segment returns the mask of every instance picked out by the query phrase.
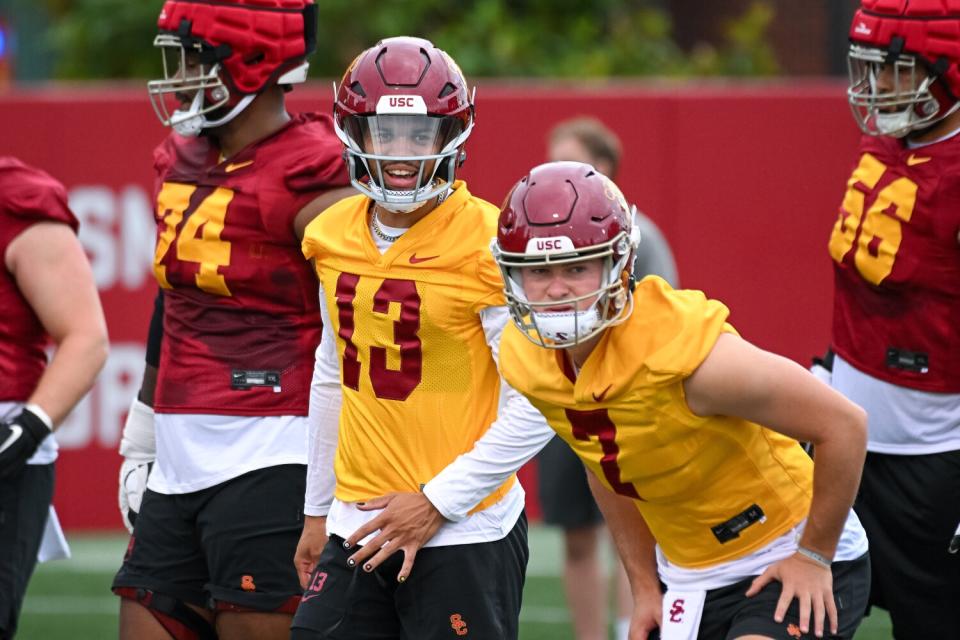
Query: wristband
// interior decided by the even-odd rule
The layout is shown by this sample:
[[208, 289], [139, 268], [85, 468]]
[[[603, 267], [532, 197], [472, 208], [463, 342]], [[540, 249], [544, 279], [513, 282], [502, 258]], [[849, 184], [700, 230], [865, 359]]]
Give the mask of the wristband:
[[156, 457], [156, 445], [153, 408], [134, 397], [131, 403], [123, 429], [118, 453], [127, 458], [139, 462], [152, 462]]
[[53, 427], [52, 420], [45, 410], [35, 403], [28, 403], [23, 406], [23, 410], [27, 410], [39, 418], [52, 433]]
[[832, 561], [825, 556], [808, 548], [802, 546], [798, 546], [796, 551], [799, 554], [808, 558], [825, 568], [830, 569], [831, 567]]

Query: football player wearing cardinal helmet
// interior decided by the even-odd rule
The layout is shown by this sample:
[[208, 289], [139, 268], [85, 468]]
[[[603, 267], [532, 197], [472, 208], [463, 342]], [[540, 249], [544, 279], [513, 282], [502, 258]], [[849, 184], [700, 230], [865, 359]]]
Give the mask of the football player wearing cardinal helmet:
[[299, 250], [303, 227], [318, 213], [350, 191], [340, 146], [329, 115], [287, 113], [284, 88], [305, 78], [307, 54], [314, 48], [316, 13], [312, 0], [167, 0], [160, 13], [156, 43], [169, 56], [163, 79], [149, 83], [150, 94], [160, 118], [174, 130], [155, 150], [157, 232], [154, 273], [162, 293], [151, 322], [144, 381], [128, 415], [121, 442], [120, 507], [132, 534], [129, 550], [112, 586], [121, 599], [120, 638], [173, 636], [177, 638], [236, 637], [285, 638], [301, 592], [291, 560], [301, 531], [310, 377], [321, 332], [315, 276]]
[[871, 603], [889, 610], [897, 639], [944, 637], [960, 627], [960, 557], [946, 552], [960, 516], [960, 211], [956, 195], [960, 192], [960, 11], [959, 0], [864, 0], [850, 27], [850, 103], [857, 123], [865, 133], [828, 244], [835, 277], [831, 346], [833, 354], [832, 386], [868, 411], [868, 453], [856, 506], [869, 536], [874, 566]]
[[456, 171], [466, 157], [464, 147], [474, 125], [473, 92], [468, 89], [465, 78], [456, 63], [444, 52], [428, 43], [422, 45], [425, 64], [418, 67], [423, 75], [414, 77], [403, 64], [402, 46], [410, 46], [406, 40], [391, 39], [379, 49], [365, 51], [354, 61], [335, 90], [334, 116], [337, 133], [344, 145], [352, 183], [356, 189], [376, 202], [381, 210], [398, 213], [408, 213], [421, 208], [430, 200], [443, 200], [452, 190]]
[[[108, 339], [93, 274], [77, 236], [78, 221], [68, 207], [66, 189], [49, 175], [8, 156], [0, 156], [0, 327], [0, 453], [0, 577], [0, 639], [15, 638], [22, 601], [39, 553], [45, 559], [68, 557], [70, 551], [54, 541], [63, 539], [52, 506], [57, 445], [52, 433], [89, 390], [106, 359]], [[45, 351], [50, 338], [58, 345], [49, 364]]]
[[[562, 528], [564, 557], [563, 580], [575, 635], [580, 639], [607, 638], [608, 583], [605, 558], [601, 550], [607, 535], [601, 514], [591, 493], [584, 468], [578, 457], [562, 439], [556, 435], [537, 457], [538, 487], [543, 524]], [[600, 121], [592, 117], [578, 117], [555, 124], [547, 136], [549, 161], [578, 161], [593, 165], [598, 171], [615, 181], [622, 154], [620, 138]], [[642, 240], [633, 263], [633, 272], [638, 279], [652, 274], [661, 276], [676, 288], [677, 269], [669, 244], [655, 223], [639, 211], [635, 211], [634, 222]], [[614, 637], [618, 640], [627, 640], [633, 602], [626, 574], [618, 558], [611, 568], [616, 575], [616, 620]]]
[[170, 0], [165, 3], [158, 19], [158, 34], [153, 42], [162, 54], [163, 78], [148, 82], [148, 92], [155, 111], [163, 124], [188, 137], [230, 123], [262, 93], [273, 87], [282, 87], [306, 81], [308, 65], [306, 58], [316, 47], [316, 5], [310, 0], [235, 0], [231, 2], [205, 2], [185, 0]]
[[356, 58], [336, 90], [336, 129], [345, 147], [352, 184], [360, 193], [333, 206], [308, 226], [303, 243], [305, 256], [314, 260], [319, 281], [324, 334], [317, 356], [310, 413], [316, 428], [311, 443], [304, 530], [295, 559], [306, 591], [293, 623], [293, 639], [347, 637], [357, 640], [391, 637], [437, 639], [460, 635], [511, 640], [518, 637], [520, 602], [528, 551], [522, 489], [514, 472], [549, 440], [553, 433], [525, 399], [501, 385], [496, 363], [498, 337], [509, 319], [498, 269], [488, 249], [496, 228], [497, 207], [473, 196], [455, 174], [474, 121], [472, 98], [460, 69], [448, 55], [424, 39], [400, 37], [385, 39]]
[[851, 24], [848, 63], [850, 80], [848, 99], [856, 121], [864, 132], [871, 135], [902, 137], [927, 130], [955, 114], [960, 106], [960, 43], [956, 31], [958, 4], [950, 0], [865, 0]]
[[[729, 309], [698, 291], [675, 290], [656, 275], [632, 282], [631, 259], [638, 243], [629, 208], [613, 183], [588, 164], [555, 161], [537, 167], [517, 183], [504, 202], [492, 251], [503, 272], [513, 324], [505, 329], [500, 347], [500, 367], [506, 381], [527, 397], [588, 467], [592, 487], [629, 573], [635, 601], [630, 636], [660, 627], [663, 637], [706, 638], [785, 637], [790, 627], [819, 636], [852, 638], [865, 609], [869, 564], [865, 534], [852, 510], [865, 443], [864, 412], [793, 363], [748, 344], [728, 323]], [[795, 439], [818, 442], [817, 469]]]

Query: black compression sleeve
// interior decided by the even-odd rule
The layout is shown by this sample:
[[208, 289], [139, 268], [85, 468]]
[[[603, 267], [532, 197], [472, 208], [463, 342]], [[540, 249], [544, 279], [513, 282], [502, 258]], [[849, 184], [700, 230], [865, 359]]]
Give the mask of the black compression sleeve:
[[154, 310], [151, 319], [147, 338], [146, 353], [145, 359], [147, 364], [155, 368], [159, 368], [159, 362], [163, 332], [163, 316], [164, 296], [162, 290], [159, 290], [155, 299]]

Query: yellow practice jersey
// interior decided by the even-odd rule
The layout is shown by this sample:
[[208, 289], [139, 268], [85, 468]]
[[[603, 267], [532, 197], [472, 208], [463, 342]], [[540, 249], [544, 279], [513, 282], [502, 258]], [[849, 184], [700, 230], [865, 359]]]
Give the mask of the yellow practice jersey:
[[504, 331], [500, 352], [501, 370], [507, 382], [524, 394], [602, 482], [619, 494], [632, 497], [668, 560], [682, 567], [698, 568], [741, 557], [782, 535], [806, 517], [812, 495], [812, 462], [795, 440], [740, 418], [695, 416], [686, 404], [682, 382], [704, 361], [722, 332], [736, 332], [726, 321], [730, 311], [720, 302], [707, 299], [700, 291], [676, 291], [660, 278], [652, 275], [636, 285], [634, 312], [624, 323], [607, 329], [574, 381], [562, 352], [546, 350], [532, 343], [512, 324]]
[[[304, 230], [303, 254], [315, 260], [340, 358], [343, 400], [336, 460], [336, 498], [346, 502], [362, 501], [394, 491], [416, 491], [461, 454], [469, 451], [496, 418], [500, 386], [499, 375], [481, 323], [480, 311], [487, 307], [504, 305], [501, 275], [488, 247], [495, 234], [498, 208], [471, 195], [461, 180], [443, 203], [410, 228], [382, 256], [371, 237], [369, 212], [371, 200], [360, 195], [345, 199], [323, 212]], [[476, 511], [493, 504], [509, 490], [516, 477], [512, 477], [478, 505]]]

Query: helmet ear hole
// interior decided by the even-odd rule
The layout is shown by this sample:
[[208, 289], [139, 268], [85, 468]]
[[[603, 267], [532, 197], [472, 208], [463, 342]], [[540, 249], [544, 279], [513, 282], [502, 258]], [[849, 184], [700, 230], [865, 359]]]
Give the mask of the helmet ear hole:
[[265, 55], [263, 51], [258, 51], [244, 58], [243, 63], [248, 66], [253, 66], [260, 63], [265, 59]]

